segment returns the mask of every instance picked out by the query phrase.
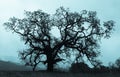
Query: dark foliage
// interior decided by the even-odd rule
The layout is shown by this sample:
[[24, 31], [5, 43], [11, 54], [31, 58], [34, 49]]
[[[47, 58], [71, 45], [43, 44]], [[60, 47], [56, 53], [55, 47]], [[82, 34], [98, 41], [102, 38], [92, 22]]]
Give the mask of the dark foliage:
[[79, 73], [77, 72], [85, 73], [86, 72], [90, 72], [90, 69], [88, 65], [83, 62], [79, 62], [81, 63], [73, 63], [71, 66], [70, 71], [72, 72]]
[[111, 71], [112, 72], [120, 72], [120, 58], [116, 59], [117, 60], [113, 63], [109, 63], [109, 68]]
[[118, 58], [115, 62], [116, 67], [120, 69], [120, 58]]
[[[65, 57], [70, 57], [71, 53], [70, 54], [71, 51], [77, 53], [76, 58], [77, 61], [81, 56], [86, 56], [91, 63], [92, 65], [96, 65], [97, 60], [96, 59], [96, 58], [99, 54], [99, 49], [98, 51], [99, 46], [99, 42], [102, 37], [107, 38], [109, 38], [114, 26], [114, 22], [112, 20], [102, 23], [100, 23], [100, 19], [96, 16], [96, 12], [92, 11], [88, 11], [84, 10], [83, 11], [79, 13], [77, 12], [72, 12], [68, 10], [70, 9], [64, 9], [63, 7], [59, 7], [61, 8], [57, 9], [55, 14], [51, 15], [39, 10], [33, 12], [27, 11], [25, 13], [26, 17], [21, 19], [13, 17], [12, 19], [11, 17], [9, 22], [4, 23], [7, 29], [11, 30], [15, 33], [19, 34], [22, 40], [26, 42], [25, 43], [28, 47], [28, 49], [21, 51], [20, 52], [21, 61], [22, 59], [26, 64], [28, 66], [32, 66], [34, 71], [39, 64], [40, 63], [47, 65], [47, 70], [49, 71], [53, 71], [54, 67], [55, 64], [66, 59]], [[53, 28], [54, 28], [58, 29], [60, 38], [58, 38], [51, 33], [52, 29]], [[64, 57], [60, 56], [62, 55], [66, 55]]]
[[113, 72], [114, 73], [116, 71], [112, 71], [115, 69], [110, 69], [109, 67], [101, 65], [98, 67], [91, 68], [86, 64], [82, 62], [80, 63], [76, 63], [72, 64], [72, 67], [70, 68], [70, 72], [77, 73], [109, 73]]
[[109, 73], [110, 71], [109, 67], [102, 65], [98, 68], [92, 68], [91, 71], [93, 73]]
[[77, 73], [114, 73], [112, 74], [116, 73], [120, 73], [120, 65], [119, 67], [120, 63], [120, 58], [116, 59], [117, 60], [113, 63], [109, 63], [109, 66], [105, 66], [101, 64], [99, 66], [91, 68], [87, 67], [89, 66], [83, 62], [77, 63], [73, 63], [70, 69], [70, 72]]

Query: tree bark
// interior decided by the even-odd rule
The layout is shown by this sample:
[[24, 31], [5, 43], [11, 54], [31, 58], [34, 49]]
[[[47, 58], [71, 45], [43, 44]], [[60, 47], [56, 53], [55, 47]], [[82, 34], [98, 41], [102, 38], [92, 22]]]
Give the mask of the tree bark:
[[52, 72], [54, 67], [54, 65], [52, 61], [48, 61], [47, 67], [47, 71], [48, 71]]
[[50, 47], [46, 47], [46, 51], [47, 61], [47, 71], [48, 71], [52, 72], [54, 69], [54, 62], [53, 64], [54, 59], [53, 58], [53, 53], [52, 55], [53, 52], [51, 48]]

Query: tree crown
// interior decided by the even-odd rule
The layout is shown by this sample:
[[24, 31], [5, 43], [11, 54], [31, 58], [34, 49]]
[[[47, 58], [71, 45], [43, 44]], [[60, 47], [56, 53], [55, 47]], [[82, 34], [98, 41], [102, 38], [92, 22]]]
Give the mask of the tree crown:
[[[29, 47], [28, 49], [21, 52], [20, 53], [21, 59], [26, 62], [27, 65], [35, 66], [41, 62], [46, 63], [52, 62], [52, 64], [55, 64], [60, 61], [64, 59], [59, 55], [62, 54], [66, 54], [66, 57], [70, 55], [71, 55], [70, 51], [77, 52], [76, 59], [77, 60], [81, 57], [85, 55], [92, 64], [95, 65], [97, 61], [95, 58], [100, 54], [98, 53], [100, 53], [98, 49], [99, 47], [99, 41], [102, 37], [107, 38], [109, 38], [112, 31], [114, 27], [114, 21], [111, 20], [103, 23], [103, 25], [101, 25], [100, 20], [96, 15], [98, 14], [94, 11], [88, 11], [84, 10], [81, 12], [80, 13], [76, 12], [72, 12], [67, 9], [61, 7], [57, 9], [55, 14], [51, 15], [39, 10], [33, 12], [27, 11], [25, 13], [25, 18], [21, 19], [13, 17], [14, 18], [10, 18], [10, 21], [4, 24], [7, 28], [20, 35], [22, 39]], [[51, 31], [54, 27], [58, 29], [59, 35], [61, 37], [57, 38], [57, 37], [52, 35]], [[45, 55], [46, 56], [46, 60], [43, 60], [43, 55]]]

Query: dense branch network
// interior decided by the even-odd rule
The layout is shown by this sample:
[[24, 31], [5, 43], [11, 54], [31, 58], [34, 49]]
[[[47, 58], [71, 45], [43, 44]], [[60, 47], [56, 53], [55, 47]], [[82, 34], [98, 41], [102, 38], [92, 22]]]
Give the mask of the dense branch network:
[[[74, 51], [78, 52], [78, 55], [76, 56], [76, 60], [84, 55], [85, 55], [92, 64], [95, 65], [96, 59], [95, 59], [99, 54], [98, 48], [99, 46], [99, 41], [102, 37], [109, 38], [114, 26], [114, 22], [112, 20], [110, 21], [104, 22], [102, 26], [100, 22], [96, 15], [96, 12], [83, 10], [81, 13], [73, 12], [71, 12], [67, 9], [62, 8], [64, 7], [59, 7], [61, 8], [57, 9], [55, 14], [51, 15], [48, 14], [43, 12], [40, 10], [32, 12], [27, 11], [25, 14], [26, 14], [26, 17], [22, 19], [19, 19], [14, 17], [10, 19], [10, 22], [6, 22], [5, 24], [7, 27], [7, 28], [20, 35], [23, 40], [29, 47], [29, 48], [19, 53], [21, 58], [26, 64], [27, 65], [33, 66], [33, 70], [35, 70], [35, 69], [39, 63], [47, 64], [47, 70], [53, 70], [54, 64], [65, 59], [58, 55], [61, 53], [65, 53], [70, 51]], [[53, 27], [55, 27], [59, 30], [60, 36], [60, 38], [58, 38], [51, 33]], [[42, 59], [45, 58], [47, 59]]]

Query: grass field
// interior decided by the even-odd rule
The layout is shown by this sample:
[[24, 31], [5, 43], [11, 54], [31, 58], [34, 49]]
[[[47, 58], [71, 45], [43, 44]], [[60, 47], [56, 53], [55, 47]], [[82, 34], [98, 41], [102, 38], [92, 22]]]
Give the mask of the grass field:
[[120, 77], [120, 73], [113, 73], [115, 74], [111, 73], [96, 73], [98, 74], [90, 73], [63, 73], [59, 72], [61, 73], [57, 72], [39, 72], [25, 71], [18, 71], [20, 72], [12, 71], [4, 71], [2, 72], [1, 70], [0, 75], [0, 77]]

